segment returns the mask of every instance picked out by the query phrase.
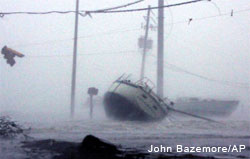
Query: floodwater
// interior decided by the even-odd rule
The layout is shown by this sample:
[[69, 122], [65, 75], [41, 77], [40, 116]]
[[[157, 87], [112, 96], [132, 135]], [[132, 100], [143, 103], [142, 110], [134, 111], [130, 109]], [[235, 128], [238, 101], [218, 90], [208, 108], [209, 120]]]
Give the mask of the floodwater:
[[[12, 115], [12, 118], [27, 128], [31, 128], [29, 135], [35, 139], [51, 139], [76, 142], [80, 143], [86, 135], [91, 134], [110, 142], [119, 145], [123, 148], [135, 149], [149, 154], [148, 158], [157, 158], [160, 156], [179, 156], [186, 155], [189, 153], [180, 152], [176, 152], [176, 146], [179, 145], [191, 147], [230, 147], [242, 145], [245, 145], [245, 149], [240, 152], [235, 151], [231, 152], [205, 152], [201, 153], [197, 152], [190, 152], [195, 158], [206, 157], [210, 157], [227, 159], [244, 158], [250, 158], [250, 122], [248, 121], [223, 120], [221, 124], [207, 122], [207, 121], [198, 120], [191, 118], [184, 118], [177, 115], [173, 114], [161, 122], [146, 123], [138, 122], [121, 122], [110, 120], [106, 118], [103, 111], [98, 112], [94, 112], [94, 116], [91, 120], [88, 114], [88, 110], [86, 109], [72, 120], [68, 119], [63, 119], [63, 117], [55, 119], [45, 115], [40, 115], [41, 119], [38, 115]], [[21, 138], [17, 140], [0, 139], [1, 148], [0, 149], [0, 158], [32, 158], [28, 150], [22, 150], [20, 142], [26, 139]], [[165, 146], [173, 148], [171, 153], [163, 152], [158, 152], [150, 153], [148, 151], [151, 145], [156, 146]], [[38, 158], [46, 158], [51, 157], [51, 154], [45, 152], [40, 154]]]

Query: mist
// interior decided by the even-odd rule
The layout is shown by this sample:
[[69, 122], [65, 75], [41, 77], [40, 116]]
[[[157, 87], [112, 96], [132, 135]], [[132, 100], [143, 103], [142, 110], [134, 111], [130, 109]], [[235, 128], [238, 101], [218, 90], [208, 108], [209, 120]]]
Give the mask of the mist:
[[[249, 55], [250, 19], [249, 11], [236, 13], [232, 16], [222, 14], [250, 8], [248, 0], [234, 1], [221, 1], [217, 0], [212, 3], [204, 2], [165, 9], [164, 58], [166, 65], [164, 69], [164, 95], [173, 100], [178, 97], [187, 96], [195, 96], [206, 98], [235, 99], [240, 101], [240, 106], [230, 119], [236, 120], [249, 120], [249, 107], [250, 99], [249, 95], [250, 71]], [[0, 78], [1, 91], [0, 112], [14, 112], [38, 118], [34, 120], [39, 120], [39, 114], [45, 114], [52, 118], [70, 119], [70, 103], [74, 25], [74, 14], [54, 14], [52, 15], [6, 15], [0, 19], [0, 47], [7, 46], [25, 54], [23, 59], [16, 58], [16, 64], [12, 67], [6, 64], [6, 60], [1, 56], [0, 61]], [[109, 14], [94, 14], [84, 17], [79, 17], [78, 49], [76, 91], [76, 116], [88, 116], [88, 108], [84, 104], [88, 98], [87, 89], [92, 86], [99, 89], [99, 96], [103, 96], [113, 82], [124, 73], [132, 74], [135, 78], [139, 78], [142, 54], [137, 45], [137, 39], [145, 33], [140, 24], [145, 22], [142, 16], [146, 16], [146, 11], [140, 12]], [[75, 10], [75, 2], [63, 0], [46, 1], [42, 0], [32, 1], [25, 0], [21, 1], [14, 1], [0, 0], [0, 12], [26, 11]], [[157, 31], [149, 30], [149, 36], [153, 41], [153, 48], [146, 57], [146, 68], [145, 75], [156, 84]], [[96, 1], [80, 1], [80, 10], [92, 10], [115, 6], [133, 1], [100, 0]], [[231, 81], [227, 84], [201, 79], [185, 73], [176, 71], [167, 64], [172, 64], [190, 72], [220, 81]], [[157, 5], [157, 1], [151, 1], [147, 0], [129, 8], [137, 8]], [[202, 18], [215, 15], [220, 15], [216, 17], [202, 19]], [[157, 11], [154, 9], [155, 19], [157, 19]], [[239, 87], [238, 83], [244, 83], [244, 87]], [[95, 111], [97, 111], [100, 106], [95, 106]], [[168, 3], [177, 3], [177, 1], [169, 1]], [[189, 18], [195, 19], [188, 23]], [[102, 116], [103, 112], [98, 114]]]

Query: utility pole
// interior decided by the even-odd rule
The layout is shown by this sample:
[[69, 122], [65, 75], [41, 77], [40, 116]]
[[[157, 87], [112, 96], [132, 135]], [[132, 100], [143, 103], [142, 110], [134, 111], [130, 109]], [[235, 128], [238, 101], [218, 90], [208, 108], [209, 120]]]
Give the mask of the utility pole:
[[164, 51], [164, 8], [162, 8], [164, 5], [164, 0], [158, 0], [158, 7], [161, 7], [158, 10], [158, 37], [157, 60], [157, 93], [159, 97], [163, 98], [164, 96], [164, 73], [163, 75], [164, 69], [163, 65], [164, 57], [163, 53]]
[[144, 77], [145, 65], [145, 61], [146, 55], [147, 45], [148, 33], [149, 27], [150, 13], [150, 6], [148, 6], [147, 19], [145, 33], [144, 39], [143, 52], [142, 60], [141, 73], [141, 77], [139, 78], [143, 79]]
[[77, 58], [77, 44], [78, 28], [78, 22], [79, 6], [79, 0], [76, 0], [76, 4], [75, 21], [75, 25], [74, 40], [73, 57], [72, 75], [71, 92], [71, 115], [72, 119], [74, 117], [75, 101], [75, 91], [76, 75]]

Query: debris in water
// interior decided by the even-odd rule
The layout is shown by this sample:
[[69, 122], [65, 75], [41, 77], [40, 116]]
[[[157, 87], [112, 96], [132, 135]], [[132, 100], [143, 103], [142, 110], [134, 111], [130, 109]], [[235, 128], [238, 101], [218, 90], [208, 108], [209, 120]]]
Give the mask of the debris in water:
[[14, 137], [20, 134], [24, 135], [25, 136], [27, 135], [24, 133], [24, 129], [19, 125], [17, 124], [13, 121], [11, 121], [9, 117], [3, 116], [1, 117], [0, 115], [0, 137]]

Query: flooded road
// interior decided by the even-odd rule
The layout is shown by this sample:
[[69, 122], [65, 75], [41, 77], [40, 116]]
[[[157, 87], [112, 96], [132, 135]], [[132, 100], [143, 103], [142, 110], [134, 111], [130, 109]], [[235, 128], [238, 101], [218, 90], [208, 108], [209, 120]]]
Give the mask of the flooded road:
[[[51, 139], [62, 141], [67, 141], [80, 143], [86, 135], [91, 134], [114, 144], [122, 146], [122, 148], [135, 149], [147, 153], [151, 146], [158, 147], [163, 146], [172, 148], [171, 153], [163, 152], [158, 152], [150, 153], [152, 158], [157, 158], [160, 156], [178, 156], [190, 154], [197, 156], [220, 158], [250, 158], [250, 121], [243, 121], [223, 120], [220, 124], [189, 118], [182, 118], [177, 115], [172, 115], [160, 122], [145, 123], [139, 122], [120, 122], [111, 120], [105, 117], [105, 115], [98, 115], [98, 117], [90, 119], [87, 112], [83, 112], [84, 116], [77, 116], [72, 120], [68, 120], [56, 118], [50, 118], [43, 115], [27, 116], [25, 118], [19, 115], [16, 119], [25, 127], [30, 129], [29, 135], [36, 140]], [[234, 151], [226, 152], [191, 152], [187, 153], [181, 152], [176, 152], [177, 145], [181, 145], [184, 147], [225, 147], [245, 145], [245, 149], [241, 152]], [[2, 154], [1, 158], [6, 158], [3, 153], [11, 155], [11, 151], [16, 151], [16, 158], [25, 158], [29, 153], [22, 150], [17, 140], [5, 140], [1, 139], [2, 147]], [[24, 139], [20, 139], [22, 142]]]

